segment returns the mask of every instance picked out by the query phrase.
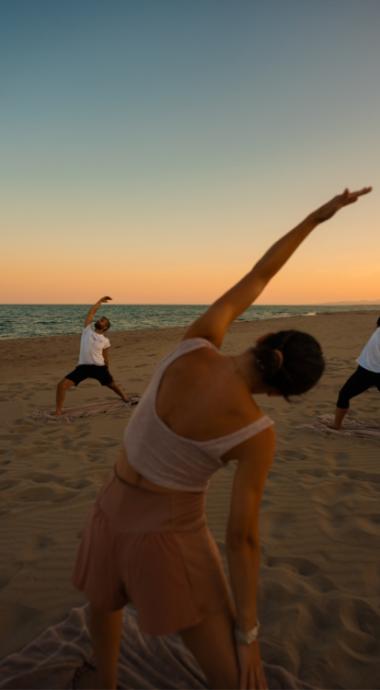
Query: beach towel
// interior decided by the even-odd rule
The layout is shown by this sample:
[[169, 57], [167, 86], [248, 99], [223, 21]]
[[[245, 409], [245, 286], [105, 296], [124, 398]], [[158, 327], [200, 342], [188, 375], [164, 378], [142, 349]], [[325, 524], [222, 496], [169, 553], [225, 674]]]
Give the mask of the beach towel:
[[[7, 657], [0, 662], [0, 689], [57, 690], [73, 688], [80, 679], [81, 673], [94, 664], [92, 649], [87, 627], [88, 606], [73, 608], [66, 619], [54, 626], [50, 627], [20, 651]], [[184, 646], [179, 636], [156, 637], [144, 636], [139, 630], [134, 609], [128, 606], [124, 611], [124, 622], [118, 670], [118, 688], [171, 689], [206, 688], [207, 684], [201, 671], [191, 654]], [[311, 686], [298, 680], [280, 666], [264, 663], [269, 687], [273, 690], [279, 689], [298, 690], [312, 690]]]
[[34, 420], [39, 419], [45, 421], [51, 421], [57, 423], [73, 423], [76, 419], [104, 414], [110, 414], [121, 411], [126, 408], [131, 408], [138, 404], [140, 397], [137, 395], [131, 395], [127, 402], [120, 400], [104, 401], [91, 404], [68, 408], [64, 409], [63, 414], [57, 417], [51, 408], [47, 410], [36, 410], [29, 417]]
[[329, 435], [329, 434], [341, 436], [353, 436], [367, 438], [380, 438], [380, 421], [378, 422], [371, 420], [362, 420], [364, 421], [349, 417], [345, 417], [342, 428], [338, 430], [330, 428], [334, 421], [334, 416], [331, 414], [317, 416], [314, 422], [310, 424], [297, 425], [297, 428], [301, 429], [311, 429], [321, 433]]

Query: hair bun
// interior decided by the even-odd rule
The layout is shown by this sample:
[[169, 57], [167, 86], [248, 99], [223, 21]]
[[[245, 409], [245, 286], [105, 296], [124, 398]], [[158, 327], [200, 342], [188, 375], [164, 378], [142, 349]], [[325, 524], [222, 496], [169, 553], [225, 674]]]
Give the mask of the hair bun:
[[318, 381], [324, 369], [324, 361], [321, 348], [317, 340], [309, 334], [295, 330], [287, 330], [269, 334], [264, 338], [259, 340], [253, 349], [257, 367], [260, 371], [264, 383], [275, 389], [287, 399], [291, 395], [298, 395], [307, 391]]
[[280, 369], [283, 363], [283, 355], [281, 351], [268, 346], [263, 343], [256, 346], [254, 351], [255, 353], [256, 361], [263, 374], [263, 377], [269, 384], [272, 379]]

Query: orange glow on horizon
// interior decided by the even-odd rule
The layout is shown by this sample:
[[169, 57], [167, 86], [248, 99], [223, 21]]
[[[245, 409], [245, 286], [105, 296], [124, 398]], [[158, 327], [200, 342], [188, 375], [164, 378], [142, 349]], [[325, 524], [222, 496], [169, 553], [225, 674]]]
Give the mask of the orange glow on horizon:
[[[17, 268], [0, 274], [0, 303], [61, 303], [65, 304], [92, 303], [101, 294], [111, 294], [116, 304], [153, 304], [157, 303], [178, 304], [207, 304], [213, 301], [242, 277], [241, 271], [228, 265], [216, 268], [185, 263], [154, 270], [152, 266], [128, 266], [122, 270], [119, 266], [94, 271], [92, 266], [83, 267], [81, 259], [72, 260], [70, 267], [65, 263], [58, 266], [41, 258], [31, 263], [23, 256], [18, 262]], [[301, 266], [288, 266], [272, 280], [257, 300], [258, 304], [300, 304], [367, 300], [375, 301], [380, 299], [380, 289], [375, 272], [371, 273], [357, 266], [350, 273], [346, 265], [338, 267], [332, 271], [314, 264]]]

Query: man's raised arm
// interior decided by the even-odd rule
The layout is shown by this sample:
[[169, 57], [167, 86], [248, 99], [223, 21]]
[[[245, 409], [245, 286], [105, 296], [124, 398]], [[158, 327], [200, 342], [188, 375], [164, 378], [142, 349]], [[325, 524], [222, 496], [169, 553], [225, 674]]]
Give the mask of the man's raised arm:
[[100, 298], [89, 310], [85, 319], [84, 325], [86, 327], [91, 324], [94, 318], [96, 312], [102, 303], [106, 303], [111, 300], [112, 300], [112, 298], [108, 296], [103, 296], [105, 297]]

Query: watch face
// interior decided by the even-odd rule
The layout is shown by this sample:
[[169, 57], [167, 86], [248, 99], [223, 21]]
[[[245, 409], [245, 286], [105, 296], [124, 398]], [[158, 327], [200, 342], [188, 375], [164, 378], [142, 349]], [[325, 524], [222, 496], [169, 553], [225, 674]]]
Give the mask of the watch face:
[[258, 635], [259, 627], [259, 623], [257, 623], [254, 628], [246, 632], [241, 631], [238, 627], [235, 630], [235, 637], [238, 644], [243, 644], [248, 645], [257, 639]]

